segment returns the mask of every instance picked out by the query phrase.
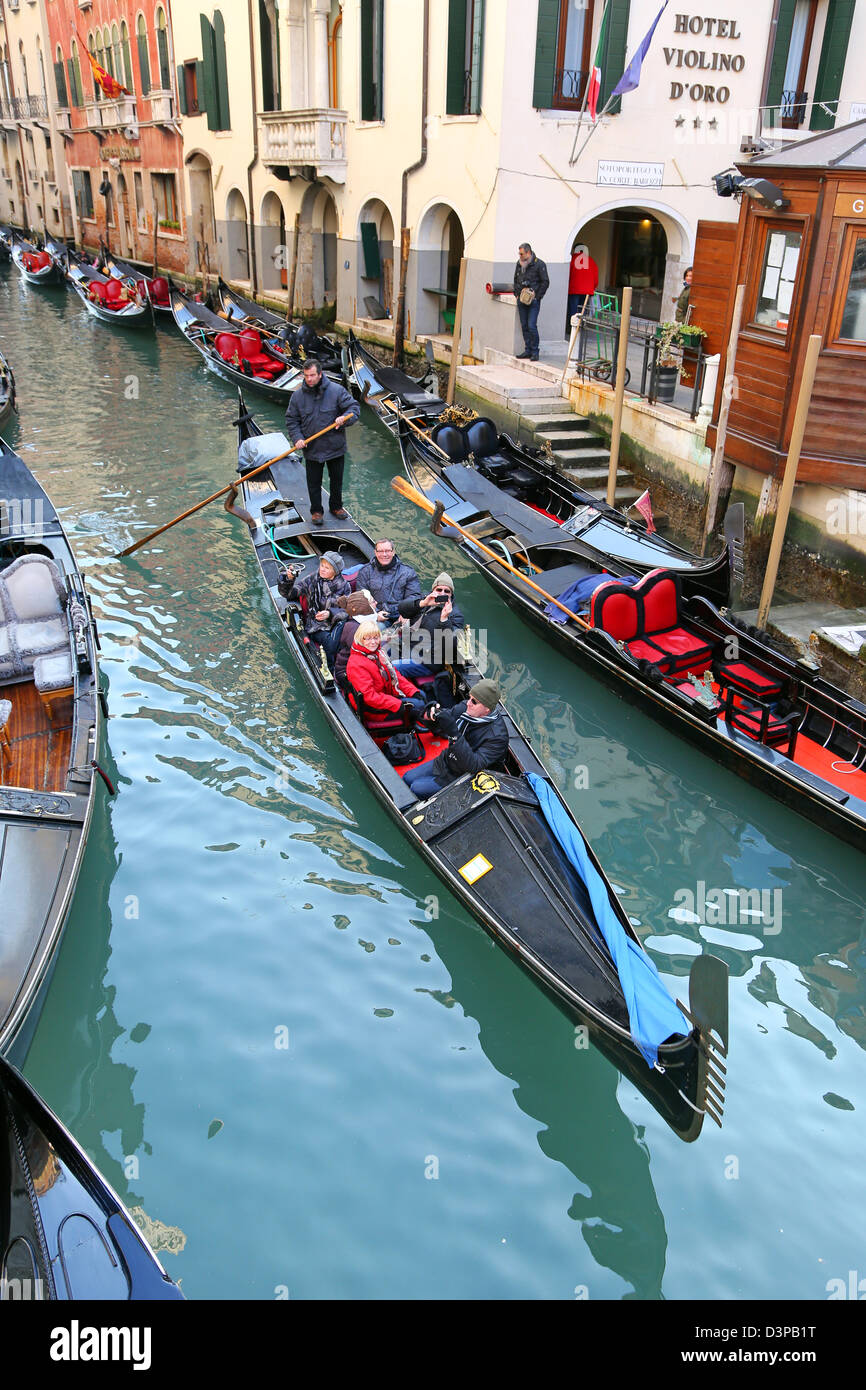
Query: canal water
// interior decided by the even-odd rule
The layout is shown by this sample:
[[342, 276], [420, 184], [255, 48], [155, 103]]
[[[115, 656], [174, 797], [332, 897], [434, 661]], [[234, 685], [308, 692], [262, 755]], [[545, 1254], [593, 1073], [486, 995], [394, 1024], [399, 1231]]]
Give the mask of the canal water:
[[[488, 667], [575, 811], [671, 990], [683, 994], [692, 957], [711, 948], [730, 965], [731, 1038], [725, 1123], [686, 1147], [599, 1054], [576, 1047], [574, 1029], [423, 866], [338, 748], [305, 694], [258, 576], [243, 524], [212, 506], [124, 562], [114, 552], [231, 479], [235, 469], [234, 392], [206, 371], [172, 326], [128, 334], [91, 321], [71, 293], [28, 288], [11, 267], [0, 271], [0, 343], [16, 370], [21, 415], [6, 433], [53, 497], [86, 575], [99, 623], [111, 715], [106, 755], [119, 792], [100, 804], [58, 966], [25, 1071], [129, 1205], [189, 1298], [824, 1299], [831, 1281], [866, 1271], [857, 1215], [866, 1199], [866, 965], [863, 858], [689, 748], [552, 651], [501, 604], [473, 569], [388, 487], [399, 466], [393, 441], [368, 417], [351, 431], [346, 500], [370, 532], [390, 534], [427, 581], [447, 567], [469, 620], [487, 635]], [[263, 426], [280, 427], [278, 407], [254, 403]], [[712, 889], [724, 912], [701, 908]]]

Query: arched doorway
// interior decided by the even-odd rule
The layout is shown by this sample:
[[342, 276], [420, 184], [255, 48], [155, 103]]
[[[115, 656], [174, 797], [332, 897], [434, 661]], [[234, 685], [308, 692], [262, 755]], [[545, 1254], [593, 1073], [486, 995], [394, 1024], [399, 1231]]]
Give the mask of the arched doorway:
[[383, 201], [372, 197], [360, 209], [358, 228], [358, 295], [357, 312], [360, 317], [370, 314], [371, 305], [365, 304], [366, 299], [376, 300], [388, 314], [392, 314], [397, 291], [394, 282], [394, 223], [389, 210]]
[[226, 225], [224, 243], [226, 278], [230, 281], [249, 282], [250, 272], [250, 260], [248, 240], [247, 215], [245, 200], [239, 190], [233, 188], [228, 196], [226, 207]]
[[306, 191], [301, 207], [299, 258], [296, 294], [296, 303], [302, 308], [316, 308], [335, 300], [337, 275], [337, 214], [333, 197], [323, 185], [315, 183]]
[[264, 291], [274, 291], [285, 287], [287, 282], [287, 256], [285, 212], [281, 201], [275, 192], [269, 191], [264, 197], [261, 207], [259, 235], [260, 239], [260, 264], [261, 286]]
[[215, 218], [210, 160], [203, 153], [193, 153], [185, 159], [189, 172], [191, 221], [195, 250], [195, 262], [198, 273], [204, 276], [214, 274], [217, 266]]
[[127, 182], [124, 174], [120, 173], [117, 179], [117, 201], [120, 245], [122, 257], [134, 257], [136, 252], [130, 223]]
[[691, 235], [674, 214], [659, 206], [630, 204], [601, 209], [575, 231], [569, 251], [583, 246], [598, 266], [598, 291], [619, 297], [624, 285], [632, 286], [632, 312], [634, 316], [656, 322], [673, 317], [673, 302], [681, 287], [682, 273], [690, 258]]
[[418, 294], [414, 332], [436, 333], [453, 330], [460, 262], [464, 251], [464, 235], [461, 221], [455, 210], [445, 203], [435, 203], [425, 212], [419, 225], [416, 252]]

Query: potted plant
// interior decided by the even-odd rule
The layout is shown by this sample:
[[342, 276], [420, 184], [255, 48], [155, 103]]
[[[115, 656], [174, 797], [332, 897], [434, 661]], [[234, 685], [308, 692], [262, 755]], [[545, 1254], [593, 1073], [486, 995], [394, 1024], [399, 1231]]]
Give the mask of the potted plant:
[[656, 330], [657, 349], [657, 387], [656, 398], [659, 403], [673, 403], [676, 386], [682, 365], [682, 348], [696, 348], [701, 339], [706, 336], [705, 330], [694, 324], [683, 324], [672, 321], [661, 321]]

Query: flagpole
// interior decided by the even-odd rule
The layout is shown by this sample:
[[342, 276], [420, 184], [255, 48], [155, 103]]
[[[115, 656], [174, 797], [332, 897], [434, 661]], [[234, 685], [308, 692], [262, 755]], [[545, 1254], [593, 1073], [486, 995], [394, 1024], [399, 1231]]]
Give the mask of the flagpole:
[[599, 125], [602, 119], [615, 99], [612, 94], [605, 106], [598, 114], [595, 122], [588, 133], [586, 139], [578, 152], [569, 160], [569, 164], [572, 168], [577, 162]]
[[[586, 81], [582, 104], [580, 110], [571, 155], [569, 159], [569, 165], [573, 165], [576, 161], [575, 156], [575, 149], [579, 135], [583, 116], [585, 112], [588, 100], [592, 70], [591, 68]], [[606, 0], [605, 6], [602, 16], [599, 33], [601, 32], [610, 2], [610, 0]]]

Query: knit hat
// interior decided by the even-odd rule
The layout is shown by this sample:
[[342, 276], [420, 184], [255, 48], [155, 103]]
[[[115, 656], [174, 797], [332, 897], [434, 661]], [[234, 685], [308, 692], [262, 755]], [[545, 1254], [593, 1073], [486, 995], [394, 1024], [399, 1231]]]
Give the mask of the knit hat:
[[454, 583], [451, 577], [447, 573], [443, 572], [436, 579], [432, 589], [441, 588], [447, 588], [453, 596], [454, 592]]
[[470, 691], [470, 696], [492, 711], [501, 699], [501, 689], [495, 681], [484, 679], [474, 685]]
[[321, 558], [329, 563], [337, 576], [343, 574], [344, 562], [340, 555], [336, 552], [330, 550], [323, 553]]

